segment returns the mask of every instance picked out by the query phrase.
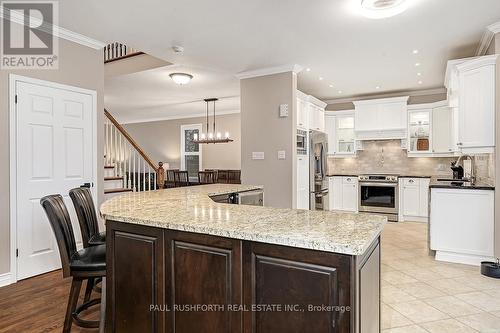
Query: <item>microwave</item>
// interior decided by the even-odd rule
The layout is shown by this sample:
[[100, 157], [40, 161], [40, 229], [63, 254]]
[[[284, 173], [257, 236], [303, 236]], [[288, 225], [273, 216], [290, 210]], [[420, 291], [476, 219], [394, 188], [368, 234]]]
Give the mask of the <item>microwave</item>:
[[308, 146], [307, 135], [308, 135], [307, 131], [301, 130], [297, 130], [296, 140], [297, 154], [302, 155], [307, 155], [307, 144]]

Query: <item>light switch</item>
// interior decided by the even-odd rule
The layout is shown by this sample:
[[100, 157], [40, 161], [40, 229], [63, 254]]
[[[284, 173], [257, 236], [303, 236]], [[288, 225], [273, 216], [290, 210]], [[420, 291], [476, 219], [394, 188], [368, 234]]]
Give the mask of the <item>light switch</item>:
[[288, 117], [288, 104], [281, 104], [279, 108], [280, 112], [280, 117]]
[[285, 160], [286, 158], [286, 152], [284, 150], [280, 150], [279, 152], [278, 150], [278, 159], [281, 160]]
[[264, 160], [265, 157], [264, 152], [252, 152], [252, 160]]

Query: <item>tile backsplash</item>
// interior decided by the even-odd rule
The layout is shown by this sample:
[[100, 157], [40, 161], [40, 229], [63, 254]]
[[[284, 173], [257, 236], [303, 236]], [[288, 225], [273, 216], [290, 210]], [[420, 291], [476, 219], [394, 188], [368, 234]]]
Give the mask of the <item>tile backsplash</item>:
[[[401, 149], [401, 140], [388, 140], [380, 141], [363, 141], [363, 150], [358, 152], [357, 158], [328, 158], [328, 168], [329, 174], [347, 174], [352, 173], [356, 174], [371, 173], [410, 175], [419, 175], [432, 176], [436, 175], [451, 176], [450, 163], [458, 158], [456, 157], [444, 158], [416, 157], [408, 158], [406, 150]], [[479, 180], [490, 183], [494, 181], [494, 159], [493, 154], [483, 154], [475, 156], [476, 168], [476, 174]]]

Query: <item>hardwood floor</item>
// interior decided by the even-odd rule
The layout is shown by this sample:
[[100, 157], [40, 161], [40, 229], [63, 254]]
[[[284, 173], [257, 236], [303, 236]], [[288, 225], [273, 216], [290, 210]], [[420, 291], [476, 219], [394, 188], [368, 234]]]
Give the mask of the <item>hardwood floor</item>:
[[[0, 333], [9, 332], [15, 333], [26, 332], [61, 332], [62, 330], [70, 287], [71, 279], [62, 279], [62, 272], [59, 270], [21, 281], [15, 284], [0, 288]], [[94, 306], [85, 313], [84, 319], [99, 320], [99, 306]], [[81, 328], [73, 324], [71, 332], [98, 332], [98, 329], [87, 329]], [[85, 284], [83, 284], [79, 304], [83, 299]], [[91, 297], [95, 298], [101, 297], [95, 291]]]

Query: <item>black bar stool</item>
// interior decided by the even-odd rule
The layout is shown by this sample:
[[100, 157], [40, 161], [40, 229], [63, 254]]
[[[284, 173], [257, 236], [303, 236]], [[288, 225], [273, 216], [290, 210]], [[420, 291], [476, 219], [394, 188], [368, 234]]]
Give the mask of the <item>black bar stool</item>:
[[[69, 195], [73, 203], [77, 215], [82, 236], [82, 240], [84, 248], [91, 246], [93, 246], [105, 244], [106, 237], [105, 232], [99, 232], [97, 215], [90, 189], [86, 187], [81, 187], [70, 190]], [[100, 282], [100, 278], [96, 280], [90, 277], [87, 282], [85, 293], [84, 302], [89, 301], [93, 289], [97, 292], [101, 292], [101, 288], [95, 286]]]
[[69, 195], [73, 203], [78, 219], [81, 231], [83, 243], [83, 246], [86, 247], [105, 244], [106, 240], [105, 232], [99, 232], [97, 215], [90, 189], [86, 187], [80, 187], [70, 190]]
[[[83, 303], [77, 306], [80, 289], [84, 280], [99, 278], [104, 278], [106, 274], [106, 270], [105, 245], [98, 245], [85, 248], [77, 252], [76, 243], [72, 227], [70, 217], [61, 195], [50, 195], [42, 198], [40, 202], [45, 211], [57, 241], [61, 260], [63, 273], [63, 277], [72, 277], [72, 281], [66, 314], [64, 323], [63, 332], [70, 332], [73, 321], [80, 327], [89, 328], [95, 328], [99, 327], [103, 328], [103, 322], [105, 307], [105, 294], [104, 289], [101, 299], [94, 299]], [[95, 321], [84, 320], [79, 317], [80, 313], [89, 307], [101, 303], [101, 321]]]

